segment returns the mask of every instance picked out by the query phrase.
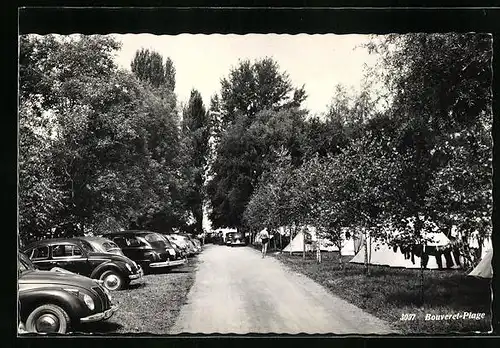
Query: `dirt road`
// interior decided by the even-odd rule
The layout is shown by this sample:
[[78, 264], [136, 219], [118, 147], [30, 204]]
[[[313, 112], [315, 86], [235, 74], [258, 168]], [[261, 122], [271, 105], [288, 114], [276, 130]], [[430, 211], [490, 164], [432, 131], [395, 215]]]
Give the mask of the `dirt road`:
[[295, 333], [382, 334], [393, 332], [385, 322], [365, 312], [351, 304], [333, 295], [321, 286], [305, 276], [292, 272], [271, 256], [262, 259], [259, 252], [248, 247], [233, 248], [215, 245], [207, 245], [201, 256], [194, 284], [188, 296], [187, 304], [183, 307], [171, 333], [176, 334], [184, 332], [193, 333], [233, 333], [237, 334], [252, 333]]

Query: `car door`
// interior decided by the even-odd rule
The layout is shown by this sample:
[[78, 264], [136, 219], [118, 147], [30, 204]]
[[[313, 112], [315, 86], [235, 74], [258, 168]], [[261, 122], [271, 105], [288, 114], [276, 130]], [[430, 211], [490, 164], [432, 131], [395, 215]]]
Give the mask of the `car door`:
[[31, 259], [33, 264], [37, 269], [44, 270], [49, 270], [54, 267], [51, 263], [49, 249], [49, 245], [42, 245], [33, 248], [25, 254]]
[[91, 268], [88, 262], [88, 259], [86, 254], [77, 244], [64, 242], [65, 243], [52, 244], [51, 249], [52, 261], [55, 262], [55, 266], [59, 267], [78, 274], [86, 276], [90, 276], [91, 272]]
[[148, 258], [144, 255], [145, 251], [145, 247], [141, 241], [137, 239], [135, 235], [124, 235], [122, 236], [116, 236], [112, 238], [112, 241], [118, 245], [125, 256], [137, 262], [142, 261]]

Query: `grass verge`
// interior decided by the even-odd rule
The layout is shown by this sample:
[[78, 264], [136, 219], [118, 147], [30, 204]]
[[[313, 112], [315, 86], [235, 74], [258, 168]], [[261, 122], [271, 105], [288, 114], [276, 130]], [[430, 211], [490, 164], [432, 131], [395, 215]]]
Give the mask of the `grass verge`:
[[[302, 255], [276, 254], [271, 252], [272, 255], [293, 270], [309, 277], [322, 285], [336, 295], [388, 322], [395, 328], [407, 334], [446, 334], [485, 333], [491, 330], [491, 280], [467, 277], [461, 270], [424, 270], [424, 304], [420, 306], [420, 270], [400, 269], [376, 266], [370, 266], [371, 276], [364, 275], [364, 265], [347, 263], [353, 256], [343, 257], [344, 269], [340, 270], [337, 253], [322, 253], [322, 263], [318, 265], [312, 254], [303, 260]], [[462, 315], [462, 318], [443, 318], [436, 320], [429, 320], [433, 315]], [[484, 318], [463, 318], [464, 313], [478, 314]]]
[[180, 310], [185, 303], [189, 291], [194, 282], [196, 265], [199, 260], [195, 257], [190, 259], [187, 265], [169, 270], [161, 271], [146, 275], [138, 281], [132, 282], [129, 289], [111, 292], [113, 302], [118, 303], [119, 308], [112, 318], [106, 321], [91, 323], [82, 326], [79, 331], [83, 333], [104, 334], [122, 334], [131, 333], [168, 334], [169, 330], [174, 324]]

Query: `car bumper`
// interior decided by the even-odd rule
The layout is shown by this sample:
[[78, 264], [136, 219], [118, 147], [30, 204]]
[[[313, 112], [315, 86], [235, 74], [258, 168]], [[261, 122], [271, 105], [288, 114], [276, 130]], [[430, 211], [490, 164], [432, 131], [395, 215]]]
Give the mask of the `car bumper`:
[[94, 322], [108, 319], [117, 311], [118, 307], [118, 305], [112, 305], [111, 308], [103, 312], [94, 314], [80, 319], [80, 322], [83, 323]]
[[181, 265], [185, 264], [188, 261], [185, 259], [181, 259], [173, 261], [157, 262], [151, 263], [150, 262], [149, 267], [154, 268], [169, 267]]
[[138, 273], [130, 275], [129, 274], [129, 279], [132, 280], [134, 280], [139, 279], [143, 277], [144, 273], [142, 269], [143, 268], [139, 268], [139, 269]]

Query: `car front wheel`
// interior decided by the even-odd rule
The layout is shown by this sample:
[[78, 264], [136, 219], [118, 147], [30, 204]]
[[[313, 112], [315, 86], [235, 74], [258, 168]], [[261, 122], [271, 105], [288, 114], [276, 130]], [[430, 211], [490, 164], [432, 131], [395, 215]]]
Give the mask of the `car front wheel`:
[[109, 271], [106, 271], [101, 275], [99, 279], [103, 281], [103, 285], [109, 290], [111, 291], [118, 290], [122, 289], [125, 285], [125, 282], [122, 276], [116, 272], [112, 270], [107, 270]]
[[26, 323], [26, 331], [30, 332], [45, 333], [66, 333], [70, 323], [70, 319], [67, 313], [59, 306], [51, 304], [48, 304], [37, 307], [28, 317]]

